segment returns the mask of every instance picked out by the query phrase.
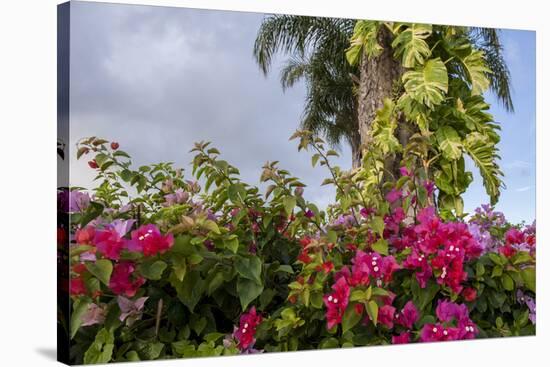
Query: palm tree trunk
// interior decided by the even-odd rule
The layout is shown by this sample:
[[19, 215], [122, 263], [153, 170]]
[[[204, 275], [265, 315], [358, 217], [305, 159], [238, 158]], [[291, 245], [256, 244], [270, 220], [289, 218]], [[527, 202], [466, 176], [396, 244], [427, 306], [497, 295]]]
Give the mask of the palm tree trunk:
[[[371, 125], [376, 115], [376, 111], [382, 107], [384, 98], [392, 97], [395, 81], [399, 79], [402, 73], [402, 68], [400, 63], [394, 59], [391, 46], [391, 35], [388, 29], [383, 25], [378, 34], [378, 41], [383, 50], [379, 56], [375, 57], [363, 57], [360, 66], [360, 80], [358, 94], [358, 124], [361, 143], [361, 148], [368, 149], [371, 137], [370, 135]], [[398, 171], [396, 159], [390, 159], [386, 163], [387, 168], [391, 173]], [[401, 135], [399, 131], [395, 133]]]

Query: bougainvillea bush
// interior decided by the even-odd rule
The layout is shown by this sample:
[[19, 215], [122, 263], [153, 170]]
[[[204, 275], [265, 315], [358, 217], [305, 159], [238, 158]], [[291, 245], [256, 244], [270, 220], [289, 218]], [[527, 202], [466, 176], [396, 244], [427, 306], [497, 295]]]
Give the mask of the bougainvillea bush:
[[60, 206], [71, 214], [70, 235], [71, 357], [73, 363], [95, 363], [274, 352], [375, 345], [458, 340], [535, 334], [535, 274], [536, 242], [535, 225], [513, 225], [490, 205], [482, 206], [469, 216], [440, 208], [437, 199], [438, 190], [428, 169], [420, 169], [404, 154], [399, 177], [387, 179], [377, 163], [365, 155], [362, 167], [346, 172], [330, 163], [336, 152], [326, 149], [324, 141], [307, 131], [298, 131], [292, 138], [311, 155], [312, 164], [328, 170], [324, 184], [336, 187], [335, 203], [322, 209], [304, 199], [305, 186], [276, 162], [266, 162], [260, 179], [266, 190], [241, 182], [238, 169], [222, 159], [219, 151], [206, 142], [196, 143], [192, 170], [189, 174], [167, 162], [133, 168], [129, 155], [116, 143], [93, 137], [80, 140], [77, 154], [96, 174], [97, 187], [91, 191], [81, 188], [59, 191]]

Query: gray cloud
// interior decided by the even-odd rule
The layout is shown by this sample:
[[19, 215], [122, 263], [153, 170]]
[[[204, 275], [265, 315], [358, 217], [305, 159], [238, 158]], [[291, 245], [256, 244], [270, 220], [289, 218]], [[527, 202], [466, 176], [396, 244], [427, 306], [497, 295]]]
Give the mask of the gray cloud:
[[[309, 154], [297, 152], [295, 143], [287, 139], [297, 127], [303, 107], [304, 86], [300, 85], [283, 94], [279, 82], [278, 65], [267, 79], [261, 74], [252, 56], [252, 46], [263, 15], [251, 13], [227, 12], [174, 8], [73, 2], [71, 40], [71, 145], [84, 136], [97, 135], [120, 142], [122, 148], [132, 155], [136, 164], [171, 161], [186, 167], [192, 157], [188, 152], [194, 141], [209, 140], [222, 151], [223, 157], [239, 168], [245, 181], [257, 185], [262, 165], [268, 160], [277, 160], [308, 185], [307, 197], [324, 206], [333, 194], [331, 189], [319, 186], [327, 172], [320, 168], [311, 169]], [[72, 160], [71, 185], [90, 187], [93, 176], [85, 162]], [[351, 163], [349, 151], [346, 147], [337, 163], [347, 168]]]

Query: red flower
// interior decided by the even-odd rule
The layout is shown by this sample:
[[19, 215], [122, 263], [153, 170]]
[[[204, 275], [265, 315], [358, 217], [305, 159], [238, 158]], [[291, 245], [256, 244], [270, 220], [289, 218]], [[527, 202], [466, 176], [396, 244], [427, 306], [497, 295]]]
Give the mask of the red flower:
[[380, 306], [378, 313], [378, 322], [383, 325], [384, 325], [390, 329], [393, 328], [394, 315], [396, 310], [393, 306], [389, 305], [385, 305], [381, 307]]
[[99, 168], [99, 167], [96, 161], [94, 160], [92, 160], [88, 162], [88, 164], [90, 168], [95, 169]]
[[311, 238], [306, 236], [307, 237], [301, 238], [299, 242], [302, 247], [305, 248], [312, 242]]
[[441, 324], [431, 324], [427, 323], [429, 324], [425, 324], [421, 331], [420, 338], [421, 342], [430, 342], [441, 341], [458, 340], [459, 338], [459, 332], [458, 328], [454, 327], [445, 326]]
[[395, 322], [400, 325], [408, 329], [412, 329], [414, 325], [419, 319], [419, 313], [416, 307], [412, 301], [408, 301], [403, 308], [400, 313], [395, 314]]
[[399, 335], [395, 336], [396, 335], [392, 336], [392, 344], [405, 344], [410, 342], [410, 332], [406, 331], [408, 332], [404, 332]]
[[85, 295], [87, 290], [84, 281], [82, 278], [78, 277], [79, 278], [72, 278], [70, 281], [70, 294], [75, 296], [80, 295]]
[[466, 302], [471, 302], [475, 300], [477, 296], [477, 291], [473, 288], [469, 287], [464, 289], [463, 288], [462, 294]]
[[350, 292], [350, 289], [345, 277], [340, 277], [332, 287], [334, 291], [330, 294], [324, 296], [323, 299], [325, 304], [327, 308], [326, 316], [327, 320], [327, 328], [331, 329], [337, 324], [341, 323], [343, 315], [348, 305]]
[[320, 265], [315, 269], [318, 271], [322, 271], [326, 274], [330, 273], [334, 268], [334, 264], [330, 261], [327, 261]]
[[79, 274], [83, 274], [87, 269], [84, 263], [78, 263], [74, 265], [73, 265], [72, 269], [75, 273]]
[[125, 248], [126, 244], [126, 240], [120, 236], [120, 234], [113, 228], [109, 228], [111, 229], [107, 229], [95, 232], [94, 243], [98, 251], [100, 251], [106, 258], [114, 260], [119, 260], [121, 251]]
[[92, 244], [93, 240], [95, 236], [95, 228], [92, 226], [86, 226], [86, 227], [78, 229], [77, 230], [75, 234], [75, 239], [78, 245], [79, 244]]
[[394, 188], [391, 191], [386, 194], [386, 200], [391, 204], [402, 198], [403, 194], [402, 191]]
[[128, 297], [133, 297], [136, 293], [140, 286], [145, 283], [145, 279], [141, 277], [134, 275], [135, 269], [135, 265], [131, 262], [122, 262], [115, 265], [111, 276], [109, 284], [109, 288], [116, 294], [122, 294]]
[[525, 241], [524, 234], [516, 228], [512, 228], [507, 231], [505, 235], [505, 239], [507, 244], [520, 244], [524, 242]]
[[256, 332], [257, 326], [262, 322], [262, 316], [256, 313], [254, 305], [248, 312], [241, 315], [238, 328], [234, 331], [233, 335], [238, 341], [238, 346], [240, 350], [246, 350], [251, 347], [252, 347], [255, 341], [254, 337]]
[[308, 250], [302, 250], [297, 258], [297, 259], [305, 264], [307, 264], [311, 262], [312, 260], [307, 251]]
[[111, 144], [110, 145], [112, 150], [117, 150], [119, 147], [119, 143], [117, 142], [111, 142]]
[[499, 252], [500, 254], [506, 256], [504, 257], [510, 258], [514, 256], [516, 254], [517, 250], [515, 249], [510, 245], [506, 245], [499, 248]]
[[132, 231], [131, 236], [132, 240], [128, 242], [128, 250], [136, 252], [142, 252], [146, 256], [151, 256], [165, 252], [172, 247], [174, 240], [173, 236], [171, 233], [165, 236], [163, 236], [158, 228], [153, 224], [148, 224], [142, 226], [136, 230]]

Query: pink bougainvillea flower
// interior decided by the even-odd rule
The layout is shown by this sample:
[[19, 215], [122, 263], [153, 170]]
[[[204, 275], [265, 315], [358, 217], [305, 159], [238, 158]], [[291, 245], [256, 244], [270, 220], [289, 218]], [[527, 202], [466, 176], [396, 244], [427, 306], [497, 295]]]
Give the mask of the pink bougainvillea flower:
[[517, 252], [517, 250], [510, 245], [506, 245], [499, 247], [499, 250], [498, 250], [500, 254], [508, 258], [510, 258], [514, 256]]
[[350, 290], [349, 286], [345, 277], [340, 277], [335, 283], [332, 287], [333, 291], [332, 293], [328, 294], [323, 297], [324, 303], [327, 308], [326, 314], [327, 324], [327, 328], [331, 329], [335, 326], [341, 323], [343, 315], [348, 305], [349, 300]]
[[427, 180], [423, 183], [423, 185], [427, 192], [427, 196], [429, 197], [434, 193], [435, 189], [435, 184], [433, 181]]
[[78, 245], [79, 244], [93, 244], [93, 240], [95, 236], [95, 228], [89, 225], [85, 227], [77, 229], [75, 235], [75, 239]]
[[403, 176], [410, 176], [408, 177], [412, 176], [412, 174], [410, 170], [405, 166], [401, 167], [400, 166], [399, 172], [400, 170], [400, 175]]
[[94, 239], [94, 243], [98, 251], [102, 253], [106, 258], [114, 260], [119, 260], [121, 251], [125, 248], [127, 241], [122, 237], [119, 234], [114, 228], [107, 228], [102, 230], [96, 230]]
[[117, 302], [119, 307], [121, 311], [119, 318], [122, 323], [126, 320], [126, 325], [130, 326], [136, 321], [141, 319], [145, 302], [149, 297], [141, 297], [133, 301], [125, 297], [119, 295], [117, 298]]
[[97, 324], [102, 324], [105, 320], [106, 313], [104, 305], [100, 306], [92, 302], [88, 307], [87, 311], [83, 315], [81, 320], [82, 322], [81, 326], [89, 326]]
[[109, 287], [113, 293], [119, 295], [123, 294], [129, 297], [133, 297], [136, 293], [139, 288], [145, 283], [145, 279], [139, 276], [135, 276], [135, 265], [131, 262], [122, 262], [115, 265], [109, 283]]
[[241, 315], [239, 322], [239, 326], [234, 329], [233, 336], [238, 342], [238, 347], [241, 351], [245, 351], [250, 349], [254, 345], [255, 341], [255, 336], [256, 330], [258, 326], [262, 321], [262, 316], [257, 313], [254, 305], [248, 312]]
[[185, 192], [182, 188], [178, 188], [173, 194], [169, 194], [165, 195], [165, 203], [162, 204], [165, 206], [172, 206], [178, 204], [182, 204], [188, 201], [190, 196], [189, 192]]
[[360, 215], [365, 218], [367, 218], [371, 215], [375, 213], [377, 211], [374, 208], [370, 207], [366, 208], [362, 208], [360, 211]]
[[75, 296], [82, 295], [86, 294], [87, 290], [84, 281], [81, 277], [76, 277], [78, 278], [72, 278], [70, 281], [70, 294]]
[[402, 334], [392, 336], [392, 344], [405, 344], [410, 342], [411, 333], [407, 331], [407, 332], [400, 333]]
[[478, 332], [477, 326], [473, 323], [469, 317], [469, 311], [466, 305], [462, 304], [457, 304], [453, 302], [445, 300], [439, 300], [436, 310], [436, 315], [440, 323], [432, 324], [425, 324], [420, 333], [420, 340], [424, 342], [468, 339], [475, 338]]
[[304, 214], [304, 215], [306, 218], [310, 218], [310, 219], [314, 217], [315, 216], [314, 212], [308, 209]]
[[524, 242], [525, 240], [524, 233], [515, 228], [510, 228], [505, 234], [505, 240], [507, 244], [520, 244]]
[[403, 197], [403, 195], [402, 191], [397, 189], [393, 188], [386, 194], [386, 200], [391, 204], [395, 202]]
[[165, 252], [172, 247], [174, 240], [173, 236], [171, 233], [165, 236], [161, 234], [160, 230], [153, 224], [146, 224], [148, 225], [143, 225], [136, 230], [132, 231], [131, 235], [131, 239], [128, 243], [127, 246], [130, 251], [137, 252], [142, 252], [146, 256], [152, 256], [160, 253], [160, 254]]
[[390, 305], [384, 305], [378, 309], [378, 322], [383, 325], [390, 329], [394, 327], [393, 326], [396, 308]]
[[382, 257], [380, 266], [381, 278], [384, 282], [389, 283], [392, 279], [393, 273], [401, 268], [393, 256], [384, 256], [386, 257]]
[[69, 194], [69, 211], [74, 213], [75, 212], [81, 212], [85, 211], [90, 204], [91, 199], [89, 194], [86, 192], [82, 192], [78, 190], [72, 190]]
[[412, 329], [414, 325], [419, 319], [419, 313], [416, 307], [412, 301], [408, 301], [400, 312], [395, 314], [395, 322], [400, 325], [408, 329]]
[[123, 237], [129, 232], [136, 221], [136, 220], [132, 219], [126, 220], [117, 219], [112, 222], [111, 221], [110, 227], [114, 229], [118, 234], [121, 237]]
[[420, 341], [425, 342], [450, 341], [459, 339], [459, 332], [458, 328], [446, 326], [438, 323], [436, 324], [431, 324], [429, 323], [424, 325], [421, 331], [420, 336]]

